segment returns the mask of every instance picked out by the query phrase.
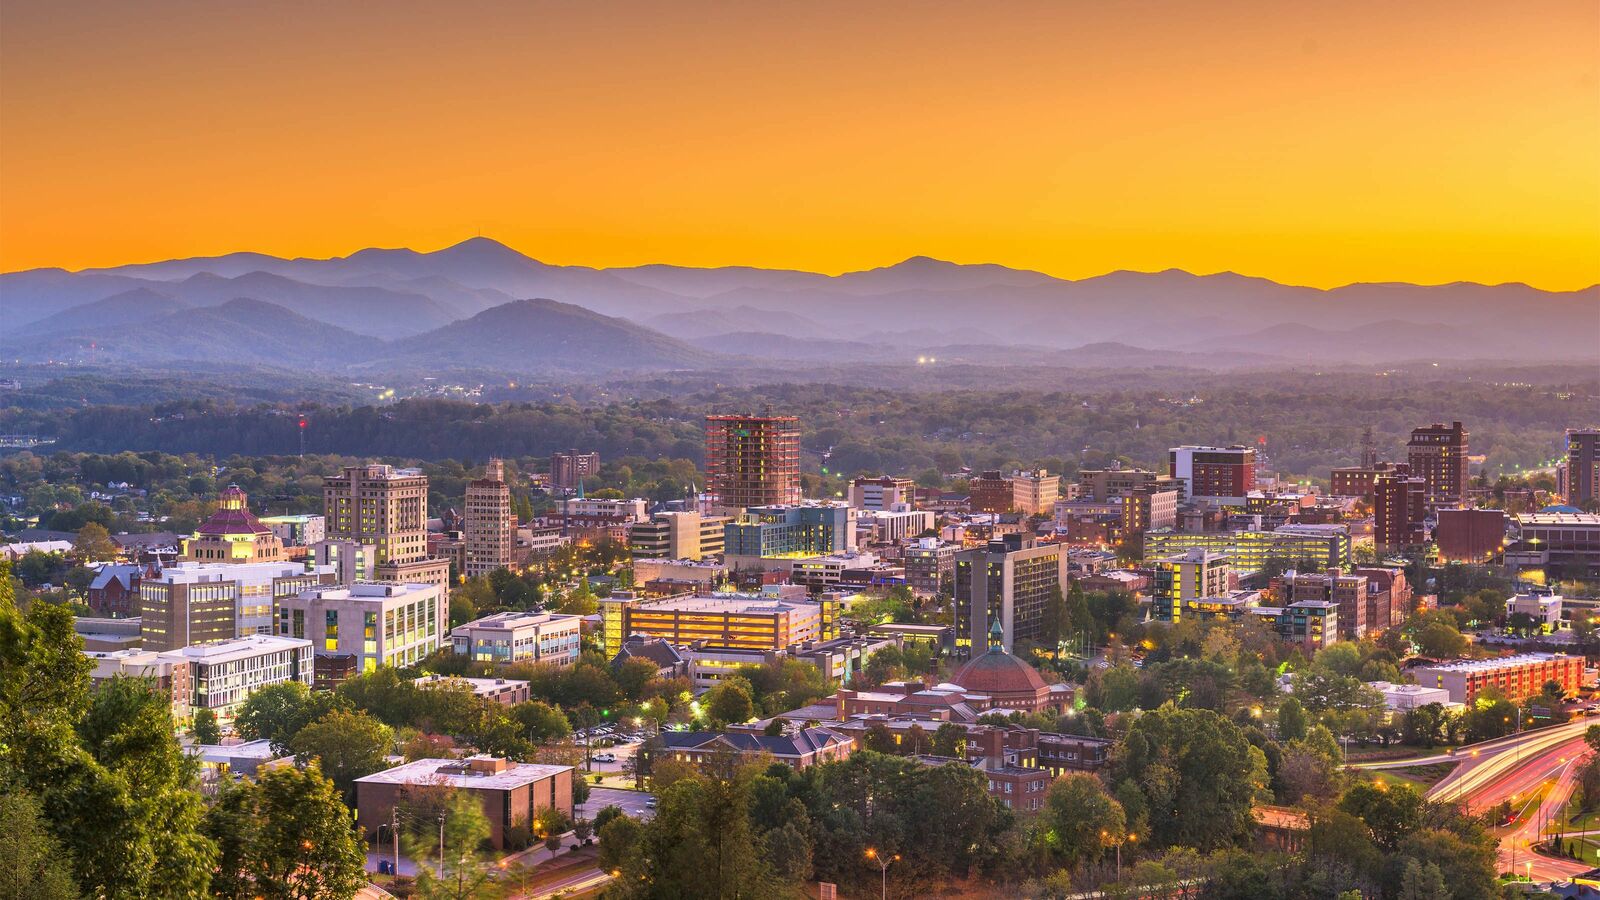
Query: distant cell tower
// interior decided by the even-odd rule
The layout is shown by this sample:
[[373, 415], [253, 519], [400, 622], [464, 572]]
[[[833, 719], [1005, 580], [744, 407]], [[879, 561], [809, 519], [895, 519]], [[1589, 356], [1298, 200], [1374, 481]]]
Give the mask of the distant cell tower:
[[1370, 425], [1364, 428], [1362, 439], [1362, 454], [1361, 463], [1363, 468], [1372, 469], [1377, 465], [1378, 457], [1373, 431]]
[[305, 453], [306, 432], [308, 425], [307, 417], [303, 415], [298, 418], [299, 448], [299, 456], [303, 457]]

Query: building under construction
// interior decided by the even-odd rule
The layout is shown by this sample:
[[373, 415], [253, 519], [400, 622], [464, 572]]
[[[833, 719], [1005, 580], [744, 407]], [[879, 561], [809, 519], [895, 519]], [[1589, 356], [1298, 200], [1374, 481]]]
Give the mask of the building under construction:
[[799, 475], [800, 438], [797, 418], [792, 416], [712, 415], [706, 418], [706, 456], [707, 490], [719, 507], [731, 510], [799, 502], [801, 498]]

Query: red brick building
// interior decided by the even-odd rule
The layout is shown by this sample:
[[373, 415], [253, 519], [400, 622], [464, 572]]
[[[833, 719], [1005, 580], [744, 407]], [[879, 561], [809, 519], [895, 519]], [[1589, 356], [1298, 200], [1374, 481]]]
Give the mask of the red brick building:
[[1469, 509], [1447, 508], [1438, 510], [1434, 538], [1442, 560], [1454, 562], [1486, 563], [1502, 553], [1506, 544], [1507, 517], [1504, 511], [1496, 509]]
[[1423, 542], [1427, 499], [1427, 486], [1422, 478], [1402, 474], [1380, 475], [1374, 485], [1374, 543], [1380, 551], [1388, 551]]
[[143, 570], [143, 566], [131, 564], [126, 565], [108, 564], [101, 568], [86, 591], [86, 601], [96, 616], [111, 618], [137, 617], [140, 613], [139, 586]]
[[1468, 432], [1459, 420], [1448, 425], [1437, 423], [1413, 429], [1407, 448], [1408, 465], [1411, 475], [1422, 478], [1425, 483], [1429, 502], [1438, 506], [1459, 503], [1466, 495], [1468, 476]]
[[408, 793], [444, 788], [471, 792], [480, 798], [491, 828], [490, 843], [497, 849], [505, 849], [507, 832], [517, 825], [530, 825], [541, 809], [554, 807], [571, 816], [574, 769], [569, 766], [516, 763], [498, 757], [475, 756], [464, 759], [421, 759], [357, 779], [357, 824], [368, 837], [376, 836], [378, 826], [390, 824], [395, 806], [405, 809]]

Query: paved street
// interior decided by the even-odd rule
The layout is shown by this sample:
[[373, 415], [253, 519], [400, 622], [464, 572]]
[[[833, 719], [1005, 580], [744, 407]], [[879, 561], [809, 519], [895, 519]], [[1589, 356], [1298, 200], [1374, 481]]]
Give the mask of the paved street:
[[1557, 816], [1574, 789], [1580, 761], [1588, 751], [1582, 736], [1589, 722], [1579, 720], [1568, 725], [1498, 741], [1490, 748], [1459, 756], [1461, 764], [1427, 793], [1431, 799], [1463, 802], [1470, 811], [1480, 812], [1507, 801], [1515, 802], [1548, 787], [1550, 791], [1537, 808], [1519, 809], [1516, 822], [1501, 839], [1498, 855], [1499, 870], [1528, 875], [1541, 882], [1563, 879], [1591, 868], [1584, 863], [1534, 854], [1529, 848], [1540, 840], [1544, 824]]

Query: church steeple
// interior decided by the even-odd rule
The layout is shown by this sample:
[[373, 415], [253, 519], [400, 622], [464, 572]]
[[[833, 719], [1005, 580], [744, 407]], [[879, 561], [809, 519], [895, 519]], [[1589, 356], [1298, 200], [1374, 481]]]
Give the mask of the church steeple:
[[992, 617], [989, 632], [989, 648], [990, 652], [998, 651], [1003, 652], [1004, 634], [1003, 628], [999, 617]]

